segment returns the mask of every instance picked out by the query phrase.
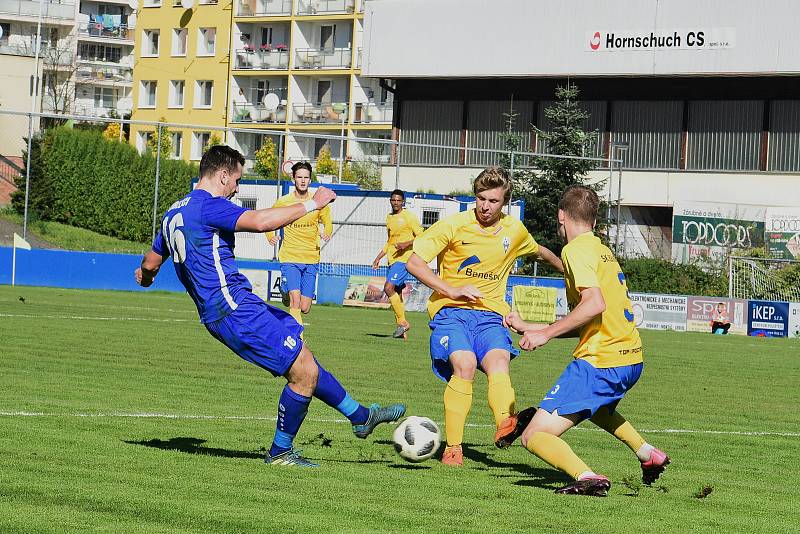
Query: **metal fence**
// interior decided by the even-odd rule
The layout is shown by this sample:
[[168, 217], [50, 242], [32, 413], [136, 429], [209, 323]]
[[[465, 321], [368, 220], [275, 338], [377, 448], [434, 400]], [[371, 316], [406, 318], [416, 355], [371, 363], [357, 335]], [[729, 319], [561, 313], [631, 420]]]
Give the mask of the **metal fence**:
[[[223, 143], [240, 150], [248, 160], [247, 171], [251, 177], [260, 177], [253, 174], [258, 152], [268, 138], [274, 144], [277, 161], [274, 173], [265, 173], [281, 179], [282, 165], [286, 160], [311, 160], [315, 165], [318, 180], [323, 183], [352, 182], [358, 184], [368, 182], [371, 188], [390, 190], [397, 188], [412, 191], [422, 189], [403, 179], [404, 173], [409, 174], [413, 171], [404, 165], [419, 163], [419, 154], [444, 154], [447, 160], [463, 160], [483, 163], [497, 161], [501, 155], [509, 159], [511, 175], [533, 156], [586, 160], [596, 163], [597, 168], [608, 166], [609, 178], [615, 177], [617, 185], [622, 182], [621, 159], [551, 155], [525, 151], [509, 151], [496, 148], [466, 148], [457, 144], [412, 142], [378, 137], [360, 137], [346, 134], [343, 124], [332, 126], [334, 133], [313, 131], [304, 132], [241, 127], [226, 127], [176, 123], [114, 119], [86, 116], [2, 110], [0, 119], [13, 121], [23, 137], [29, 128], [35, 132], [40, 122], [63, 123], [69, 121], [75, 125], [95, 125], [100, 129], [111, 123], [124, 125], [131, 130], [132, 142], [141, 151], [147, 150], [147, 141], [152, 138], [156, 141], [153, 209], [152, 213], [154, 233], [160, 215], [157, 211], [159, 190], [160, 169], [163, 156], [160, 144], [163, 130], [171, 131], [172, 149], [171, 159], [181, 158], [190, 150], [190, 160], [199, 160], [214, 135]], [[319, 157], [323, 146], [329, 149], [328, 169], [322, 169], [323, 162]], [[23, 233], [27, 234], [28, 210], [27, 192], [30, 184], [26, 178], [26, 194]], [[430, 188], [433, 180], [446, 178], [450, 169], [439, 170], [438, 178], [433, 177], [427, 183]], [[472, 176], [477, 175], [483, 165], [466, 169]], [[618, 207], [621, 201], [621, 195], [618, 187], [615, 198]], [[495, 141], [487, 141], [488, 145], [499, 146]], [[620, 219], [617, 207], [616, 220]], [[609, 199], [613, 200], [609, 188]]]

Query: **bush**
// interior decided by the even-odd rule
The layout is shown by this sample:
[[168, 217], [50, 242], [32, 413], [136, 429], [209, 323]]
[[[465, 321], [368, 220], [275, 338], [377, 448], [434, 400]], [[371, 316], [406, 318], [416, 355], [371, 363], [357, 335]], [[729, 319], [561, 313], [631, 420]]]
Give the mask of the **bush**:
[[383, 185], [382, 181], [380, 164], [373, 160], [354, 161], [351, 166], [348, 162], [347, 170], [352, 169], [351, 173], [352, 177], [348, 180], [356, 183], [362, 190], [381, 190]]
[[[104, 139], [101, 132], [74, 130], [62, 127], [46, 131], [43, 137], [34, 140], [31, 164], [31, 187], [29, 207], [32, 214], [44, 220], [51, 220], [83, 228], [114, 237], [139, 242], [147, 242], [151, 238], [156, 159], [150, 155], [141, 156], [131, 145]], [[158, 215], [163, 214], [170, 205], [189, 191], [192, 177], [198, 174], [198, 167], [178, 160], [161, 159]], [[21, 214], [23, 210], [25, 180], [22, 176], [17, 185], [21, 188], [15, 195], [13, 206]]]
[[277, 175], [278, 159], [275, 145], [271, 138], [267, 137], [261, 147], [255, 152], [255, 163], [252, 171], [258, 174], [260, 178], [267, 179], [275, 179]]
[[718, 296], [728, 296], [728, 279], [722, 272], [706, 272], [693, 265], [674, 264], [667, 261], [649, 258], [638, 258], [619, 261], [625, 274], [628, 290], [635, 292], [685, 295]]

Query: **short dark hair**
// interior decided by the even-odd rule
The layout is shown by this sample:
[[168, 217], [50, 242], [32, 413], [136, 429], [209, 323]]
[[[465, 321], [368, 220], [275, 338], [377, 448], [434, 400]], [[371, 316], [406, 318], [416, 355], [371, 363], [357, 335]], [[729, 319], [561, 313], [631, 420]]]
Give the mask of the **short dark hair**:
[[403, 199], [405, 198], [404, 191], [403, 191], [399, 189], [396, 189], [391, 192], [390, 197], [393, 196], [397, 195], [399, 196]]
[[307, 161], [302, 161], [294, 164], [291, 168], [292, 172], [293, 178], [298, 170], [305, 169], [309, 171], [309, 173], [313, 173], [312, 164]]
[[569, 187], [565, 190], [559, 203], [559, 209], [563, 210], [571, 219], [583, 222], [590, 225], [594, 225], [596, 221], [599, 205], [599, 199], [597, 193], [592, 189], [588, 187], [580, 185], [574, 185]]
[[220, 170], [225, 170], [230, 173], [237, 171], [237, 165], [245, 166], [245, 157], [237, 150], [225, 145], [216, 145], [209, 148], [203, 156], [200, 162], [200, 177], [209, 176]]

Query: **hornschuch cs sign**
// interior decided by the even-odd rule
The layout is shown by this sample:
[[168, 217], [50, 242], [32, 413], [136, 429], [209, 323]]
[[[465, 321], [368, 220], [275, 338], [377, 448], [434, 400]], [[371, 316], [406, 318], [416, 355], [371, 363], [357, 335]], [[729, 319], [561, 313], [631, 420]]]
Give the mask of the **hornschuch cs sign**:
[[704, 28], [700, 27], [692, 29], [663, 29], [654, 31], [646, 30], [625, 30], [603, 31], [594, 30], [586, 32], [586, 50], [593, 52], [634, 51], [641, 50], [670, 50], [674, 49], [707, 50], [734, 48], [735, 42], [736, 28]]

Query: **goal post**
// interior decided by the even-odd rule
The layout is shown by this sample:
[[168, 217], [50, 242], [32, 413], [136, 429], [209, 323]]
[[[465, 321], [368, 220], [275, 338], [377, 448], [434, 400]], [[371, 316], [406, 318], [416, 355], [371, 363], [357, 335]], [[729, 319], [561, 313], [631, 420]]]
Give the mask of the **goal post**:
[[729, 256], [729, 297], [738, 299], [795, 302], [800, 302], [800, 260], [792, 260]]

